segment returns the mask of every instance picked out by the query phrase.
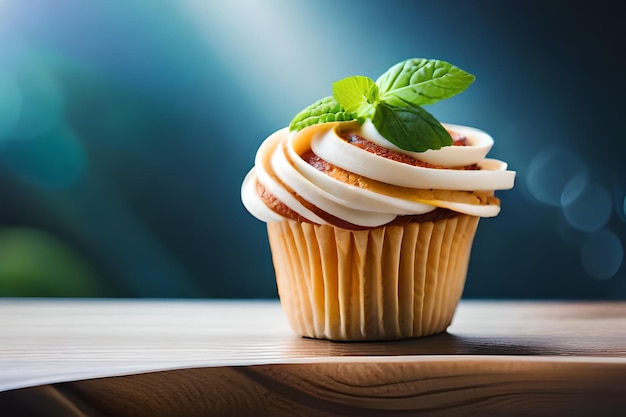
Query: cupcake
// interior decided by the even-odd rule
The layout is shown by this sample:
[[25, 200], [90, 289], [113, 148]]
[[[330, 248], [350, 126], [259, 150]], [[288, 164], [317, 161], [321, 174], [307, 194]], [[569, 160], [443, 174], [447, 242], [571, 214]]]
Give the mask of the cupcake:
[[426, 336], [443, 332], [450, 324], [463, 291], [473, 241], [479, 219], [499, 215], [500, 204], [493, 191], [513, 188], [515, 172], [508, 170], [505, 162], [485, 158], [494, 142], [486, 132], [471, 127], [441, 123], [422, 107], [460, 93], [473, 82], [474, 76], [444, 61], [414, 58], [396, 64], [375, 81], [365, 76], [348, 77], [332, 84], [333, 95], [319, 100], [297, 114], [289, 125], [270, 135], [258, 149], [253, 167], [242, 182], [242, 203], [252, 215], [266, 223], [280, 301], [294, 331], [305, 337], [343, 341], [391, 340]]

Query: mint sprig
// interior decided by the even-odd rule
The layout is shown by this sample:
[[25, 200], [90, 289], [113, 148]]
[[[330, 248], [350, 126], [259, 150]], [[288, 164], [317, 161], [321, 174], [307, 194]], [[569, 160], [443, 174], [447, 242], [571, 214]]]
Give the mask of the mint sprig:
[[448, 146], [452, 145], [453, 141], [450, 135], [444, 127], [429, 113], [421, 107], [416, 105], [398, 106], [394, 106], [383, 102], [378, 105], [372, 121], [379, 133], [400, 148], [408, 151], [419, 152], [423, 152], [430, 149], [435, 150], [439, 149], [444, 146]]
[[438, 60], [431, 60], [420, 58], [414, 58], [396, 64], [377, 79], [376, 83], [379, 87], [381, 100], [391, 105], [398, 106], [409, 104], [420, 105], [431, 104], [443, 99], [451, 97], [463, 91], [474, 81], [475, 77], [461, 69], [446, 62]]
[[338, 102], [334, 98], [329, 96], [321, 99], [312, 104], [297, 114], [291, 122], [289, 127], [291, 131], [298, 131], [309, 126], [322, 123], [340, 121], [348, 121], [356, 119], [356, 114], [346, 112]]
[[369, 112], [375, 106], [379, 100], [379, 89], [376, 83], [368, 77], [362, 76], [352, 76], [333, 83], [333, 95], [341, 106], [349, 112], [357, 113], [361, 117], [365, 117]]
[[421, 107], [455, 95], [466, 89], [475, 80], [474, 76], [455, 66], [444, 61], [419, 58], [412, 58], [401, 62], [393, 66], [375, 81], [365, 76], [348, 77], [333, 83], [333, 96], [319, 100], [298, 113], [290, 124], [290, 130], [296, 131], [315, 124], [336, 121], [346, 121], [355, 120], [362, 124], [366, 119], [370, 119], [378, 131], [393, 144], [404, 150], [420, 152], [452, 145], [452, 139], [443, 126], [429, 113]]

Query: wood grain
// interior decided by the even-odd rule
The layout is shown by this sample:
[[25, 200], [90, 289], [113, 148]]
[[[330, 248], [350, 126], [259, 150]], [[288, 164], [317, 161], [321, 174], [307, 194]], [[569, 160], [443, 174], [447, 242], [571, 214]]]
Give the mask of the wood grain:
[[231, 416], [336, 415], [355, 416], [392, 415], [460, 416], [467, 415], [611, 415], [626, 416], [626, 303], [498, 302], [462, 302], [449, 332], [427, 338], [392, 342], [342, 343], [300, 338], [291, 332], [276, 302], [1, 300], [0, 305], [0, 388], [0, 412], [10, 410], [12, 415], [111, 416]]

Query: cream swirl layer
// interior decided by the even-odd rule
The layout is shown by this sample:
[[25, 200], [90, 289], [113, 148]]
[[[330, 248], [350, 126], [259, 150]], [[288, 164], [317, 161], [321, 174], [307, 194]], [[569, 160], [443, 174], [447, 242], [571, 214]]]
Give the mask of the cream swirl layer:
[[[486, 132], [469, 127], [444, 124], [447, 129], [467, 137], [466, 146], [452, 146], [422, 153], [407, 152], [396, 147], [379, 134], [369, 121], [360, 126], [352, 122], [315, 124], [292, 134], [285, 128], [269, 136], [260, 147], [255, 158], [255, 165], [244, 179], [241, 194], [243, 204], [252, 215], [265, 222], [282, 221], [285, 217], [267, 204], [267, 199], [259, 195], [259, 188], [304, 220], [319, 224], [340, 224], [344, 222], [361, 227], [376, 227], [392, 222], [397, 216], [425, 214], [437, 208], [446, 208], [457, 212], [483, 217], [494, 217], [501, 211], [497, 199], [490, 197], [494, 191], [513, 188], [515, 172], [507, 170], [507, 163], [498, 160], [485, 158], [494, 142]], [[390, 159], [348, 143], [342, 136], [347, 130], [379, 146], [439, 167], [435, 168], [416, 166]], [[320, 169], [310, 162], [311, 152], [333, 169]], [[475, 165], [480, 169], [466, 170], [464, 166]]]

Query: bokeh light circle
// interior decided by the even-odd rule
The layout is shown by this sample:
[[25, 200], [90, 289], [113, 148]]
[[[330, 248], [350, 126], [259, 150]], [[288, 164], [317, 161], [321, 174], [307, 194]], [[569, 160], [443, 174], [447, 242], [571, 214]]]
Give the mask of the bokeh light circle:
[[22, 98], [20, 115], [10, 134], [12, 138], [29, 138], [43, 134], [52, 129], [60, 123], [64, 109], [64, 97], [62, 88], [57, 79], [50, 74], [48, 70], [34, 66], [21, 71], [16, 79]]
[[591, 232], [596, 231], [604, 227], [609, 220], [612, 212], [612, 201], [610, 193], [601, 185], [587, 181], [583, 182], [576, 176], [566, 187], [561, 198], [563, 214], [570, 225], [579, 230], [586, 232]]
[[587, 274], [592, 277], [599, 280], [607, 280], [613, 277], [620, 268], [623, 261], [624, 252], [622, 243], [616, 234], [611, 231], [606, 229], [602, 229], [588, 236], [581, 249], [581, 259], [582, 265]]
[[102, 286], [95, 271], [85, 258], [81, 256], [80, 252], [57, 237], [42, 230], [14, 227], [8, 228], [0, 228], [0, 294], [7, 296], [21, 297], [25, 296], [36, 297], [93, 297], [102, 295]]
[[22, 96], [17, 84], [10, 76], [0, 73], [0, 145], [4, 139], [9, 137], [13, 130], [20, 116], [22, 105]]
[[69, 187], [79, 179], [84, 172], [87, 161], [86, 152], [81, 141], [69, 127], [62, 127], [33, 138], [7, 141], [0, 151], [0, 161], [14, 174], [23, 180], [31, 183], [43, 189], [61, 189]]
[[575, 178], [581, 178], [580, 175], [585, 175], [588, 170], [585, 161], [576, 153], [566, 148], [552, 148], [541, 151], [532, 159], [528, 169], [528, 174], [526, 179], [528, 188], [532, 196], [539, 201], [549, 205], [557, 207], [561, 205], [561, 199], [563, 192], [568, 184]]
[[578, 199], [581, 195], [587, 186], [589, 182], [589, 177], [587, 171], [585, 171], [573, 177], [567, 184], [563, 190], [560, 200], [561, 206], [566, 206], [572, 203]]

